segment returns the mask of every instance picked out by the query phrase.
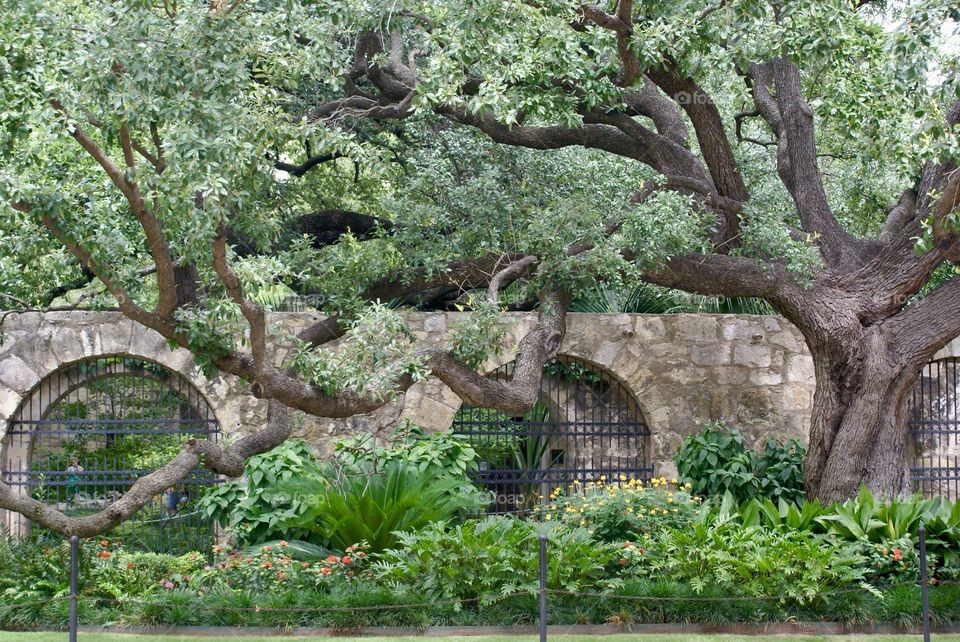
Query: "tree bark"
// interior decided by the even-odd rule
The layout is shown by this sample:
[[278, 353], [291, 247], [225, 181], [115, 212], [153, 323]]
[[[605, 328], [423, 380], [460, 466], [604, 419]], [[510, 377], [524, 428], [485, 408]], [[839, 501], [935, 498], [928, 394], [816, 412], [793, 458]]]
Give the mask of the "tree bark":
[[878, 330], [859, 340], [842, 341], [831, 346], [820, 344], [810, 345], [814, 358], [816, 384], [805, 473], [806, 488], [809, 496], [826, 503], [843, 500], [856, 494], [864, 484], [877, 496], [899, 496], [910, 492], [907, 451], [908, 434], [907, 403], [919, 367], [909, 363], [888, 348], [884, 333]]

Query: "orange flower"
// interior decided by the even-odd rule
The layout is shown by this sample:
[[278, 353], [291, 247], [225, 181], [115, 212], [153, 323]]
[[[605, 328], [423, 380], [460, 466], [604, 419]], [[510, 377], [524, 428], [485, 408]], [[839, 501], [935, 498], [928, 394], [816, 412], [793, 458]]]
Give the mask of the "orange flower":
[[902, 558], [902, 553], [900, 548], [896, 548], [893, 552], [893, 557], [894, 561], [900, 561]]
[[105, 560], [110, 558], [112, 554], [107, 551], [99, 551], [98, 556], [101, 560]]
[[626, 565], [626, 561], [625, 559], [621, 559], [620, 558], [619, 563], [621, 566]]
[[325, 568], [321, 569], [321, 574], [324, 575], [329, 575], [331, 572], [331, 568], [329, 567], [323, 567]]
[[309, 568], [310, 564], [309, 562], [303, 562], [302, 561], [301, 566], [303, 569]]
[[263, 568], [268, 569], [272, 568], [272, 563], [268, 561], [263, 564]]
[[264, 546], [262, 550], [264, 551], [262, 552], [268, 552], [272, 551], [272, 547], [270, 546]]
[[132, 569], [136, 566], [135, 565], [131, 560], [130, 562], [128, 562], [127, 567], [128, 569]]
[[366, 553], [362, 552], [358, 552], [357, 557], [362, 559], [362, 558], [366, 557]]
[[283, 540], [282, 539], [279, 543], [279, 546], [282, 547], [286, 547], [289, 545], [287, 541]]
[[340, 561], [345, 565], [351, 564], [352, 560], [349, 556], [348, 556], [344, 556]]
[[101, 540], [99, 543], [101, 547], [105, 547], [103, 548], [109, 547], [110, 543], [109, 541], [105, 540]]
[[213, 547], [213, 552], [214, 554], [218, 554], [222, 552], [222, 547], [218, 545]]
[[327, 562], [331, 563], [335, 563], [339, 561], [338, 557], [334, 555], [329, 555], [326, 559]]

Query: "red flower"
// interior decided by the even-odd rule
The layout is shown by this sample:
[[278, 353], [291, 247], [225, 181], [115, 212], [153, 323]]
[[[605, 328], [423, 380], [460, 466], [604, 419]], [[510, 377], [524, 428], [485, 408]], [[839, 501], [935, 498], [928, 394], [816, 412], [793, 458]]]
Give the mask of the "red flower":
[[326, 561], [331, 563], [335, 563], [339, 561], [338, 557], [334, 555], [331, 555], [326, 558]]
[[302, 562], [301, 566], [304, 569], [308, 568], [310, 565], [310, 563], [308, 562]]
[[98, 553], [98, 557], [102, 560], [110, 559], [111, 555], [112, 554], [107, 551], [102, 551]]
[[321, 569], [321, 574], [324, 575], [328, 575], [331, 573], [331, 569], [328, 567], [323, 567], [325, 568]]
[[214, 546], [213, 549], [214, 554], [218, 554], [222, 552], [222, 547], [218, 545], [216, 546]]
[[349, 556], [348, 556], [344, 556], [340, 561], [345, 565], [351, 564], [352, 560]]
[[272, 548], [271, 546], [264, 546], [262, 550], [264, 551], [262, 552], [269, 552], [273, 549]]
[[900, 548], [896, 548], [893, 552], [893, 557], [894, 561], [900, 561], [902, 558], [902, 553]]
[[268, 561], [264, 563], [263, 568], [268, 569], [272, 568], [272, 563]]
[[366, 553], [362, 552], [358, 552], [357, 557], [362, 559], [362, 558], [366, 557]]
[[99, 543], [101, 547], [105, 547], [103, 548], [109, 547], [110, 543], [109, 541], [105, 540], [101, 540]]
[[638, 550], [640, 554], [644, 554], [645, 553], [645, 549], [643, 547], [639, 547]]
[[932, 577], [930, 581], [933, 586], [936, 586], [938, 583], [937, 579], [934, 577]]
[[130, 569], [131, 569], [135, 567], [135, 565], [131, 560], [129, 563], [128, 561], [127, 568]]
[[621, 566], [626, 565], [626, 561], [625, 559], [621, 559], [620, 558], [619, 563]]

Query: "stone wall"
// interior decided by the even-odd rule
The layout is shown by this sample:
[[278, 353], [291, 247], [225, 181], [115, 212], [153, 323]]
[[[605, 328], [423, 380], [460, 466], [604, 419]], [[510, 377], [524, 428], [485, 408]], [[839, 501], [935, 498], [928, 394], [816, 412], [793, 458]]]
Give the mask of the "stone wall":
[[[570, 314], [567, 337], [560, 353], [606, 369], [632, 392], [651, 430], [653, 461], [657, 473], [670, 476], [674, 470], [672, 456], [683, 437], [698, 430], [703, 424], [722, 419], [739, 428], [757, 445], [770, 436], [805, 436], [814, 387], [812, 363], [798, 331], [781, 317], [726, 315], [621, 315]], [[0, 430], [5, 431], [8, 419], [16, 412], [25, 396], [45, 377], [63, 365], [91, 357], [121, 354], [154, 361], [184, 375], [208, 399], [227, 438], [251, 431], [264, 421], [265, 405], [252, 398], [236, 378], [222, 375], [207, 381], [184, 349], [170, 350], [163, 338], [114, 312], [16, 313], [6, 317], [0, 349]], [[339, 436], [387, 429], [405, 417], [434, 431], [449, 427], [461, 401], [438, 380], [429, 380], [416, 385], [401, 398], [376, 412], [338, 421], [298, 416], [298, 432], [325, 452]], [[441, 342], [450, 334], [458, 313], [411, 313], [407, 318], [416, 336], [423, 341]], [[270, 323], [292, 332], [317, 319], [309, 314], [271, 314]], [[523, 336], [535, 321], [531, 314], [507, 315], [509, 346]], [[514, 358], [509, 349], [483, 366], [488, 372]], [[273, 346], [274, 360], [281, 362], [288, 346], [278, 343]]]

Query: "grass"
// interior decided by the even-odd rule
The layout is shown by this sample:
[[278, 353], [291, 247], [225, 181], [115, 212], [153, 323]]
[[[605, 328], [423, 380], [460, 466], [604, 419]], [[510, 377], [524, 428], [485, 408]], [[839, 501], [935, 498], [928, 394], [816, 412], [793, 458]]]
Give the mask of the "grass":
[[[917, 640], [919, 636], [901, 635], [797, 636], [793, 635], [749, 636], [727, 635], [695, 635], [687, 634], [665, 635], [622, 634], [618, 635], [579, 635], [575, 636], [559, 635], [548, 637], [553, 642], [783, 642], [787, 640], [800, 640], [804, 642], [904, 642]], [[299, 637], [274, 636], [270, 637], [244, 637], [241, 642], [276, 642], [280, 640], [295, 640], [299, 642], [331, 642], [335, 641], [368, 642], [420, 642], [427, 640], [438, 642], [460, 642], [464, 637], [367, 637], [363, 638]], [[65, 633], [24, 633], [0, 632], [0, 642], [62, 642]], [[149, 637], [125, 634], [98, 633], [78, 635], [81, 642], [142, 642]], [[465, 638], [477, 642], [535, 642], [539, 638], [534, 635], [522, 636], [481, 636]], [[215, 638], [208, 636], [165, 636], [161, 638], [164, 642], [209, 642]], [[935, 635], [931, 638], [937, 642], [960, 642], [960, 634]]]

